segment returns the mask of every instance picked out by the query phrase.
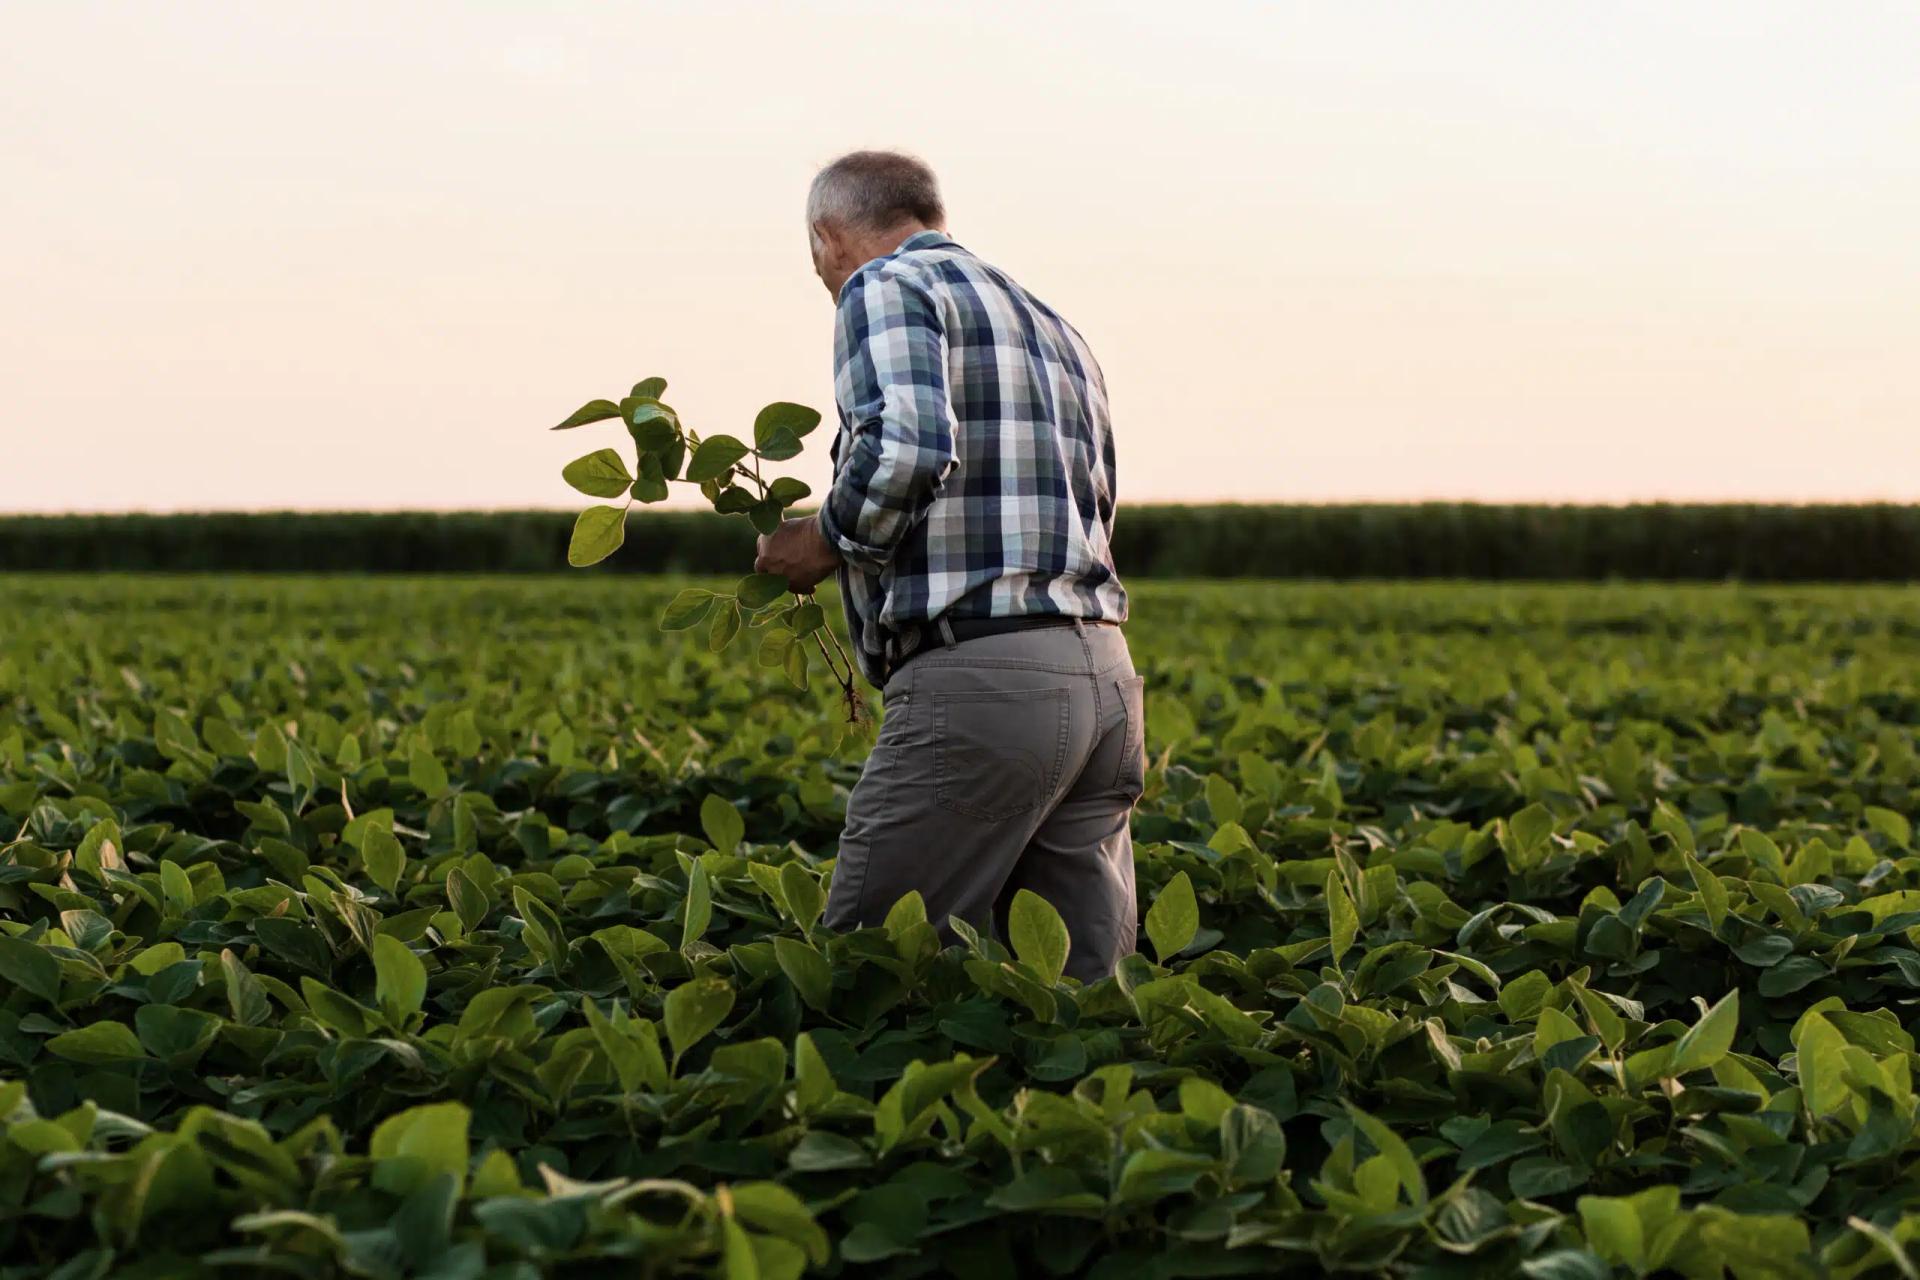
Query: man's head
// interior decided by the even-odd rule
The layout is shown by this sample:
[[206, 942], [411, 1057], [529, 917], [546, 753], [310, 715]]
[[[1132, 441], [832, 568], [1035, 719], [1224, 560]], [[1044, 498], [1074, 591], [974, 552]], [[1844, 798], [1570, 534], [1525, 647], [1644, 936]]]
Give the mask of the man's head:
[[806, 214], [814, 269], [834, 298], [854, 271], [872, 259], [893, 252], [906, 237], [926, 229], [945, 230], [945, 212], [934, 173], [924, 162], [900, 152], [858, 151], [839, 158], [820, 171], [810, 187]]

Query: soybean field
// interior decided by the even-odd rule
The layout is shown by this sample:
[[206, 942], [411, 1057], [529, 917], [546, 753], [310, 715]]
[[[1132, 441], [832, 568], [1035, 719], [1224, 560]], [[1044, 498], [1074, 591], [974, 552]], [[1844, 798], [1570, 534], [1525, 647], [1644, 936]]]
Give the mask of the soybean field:
[[1407, 1277], [1915, 1277], [1920, 1271], [1920, 1145], [1914, 1077], [1920, 986], [1920, 590], [1894, 587], [1140, 583], [1128, 634], [1147, 684], [1149, 783], [1135, 819], [1142, 922], [1139, 954], [1092, 986], [1061, 977], [1066, 934], [1043, 901], [1017, 902], [1008, 933], [943, 948], [916, 898], [898, 903], [884, 928], [838, 935], [819, 923], [845, 802], [872, 730], [848, 728], [831, 686], [807, 689], [656, 622], [685, 579], [0, 576], [0, 1277], [341, 1276], [516, 1280], [541, 1276], [1170, 1277], [1350, 1273]]

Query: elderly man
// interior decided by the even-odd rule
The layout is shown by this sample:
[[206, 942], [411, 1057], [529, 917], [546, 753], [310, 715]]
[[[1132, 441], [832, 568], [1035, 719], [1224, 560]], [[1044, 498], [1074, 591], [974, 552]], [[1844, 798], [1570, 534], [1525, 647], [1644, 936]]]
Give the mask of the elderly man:
[[1115, 505], [1115, 457], [1104, 378], [1084, 339], [1060, 315], [950, 237], [934, 173], [912, 156], [858, 151], [829, 164], [814, 180], [806, 209], [814, 268], [836, 303], [834, 481], [817, 518], [793, 519], [760, 542], [757, 566], [804, 592], [837, 571], [861, 674], [883, 691], [883, 728], [850, 799], [826, 916], [834, 928], [878, 925], [898, 898], [916, 889], [948, 941], [950, 916], [1005, 934], [1007, 908], [1021, 888], [1039, 894], [1062, 915], [1072, 940], [1066, 972], [1087, 981], [1107, 974], [1135, 945], [1137, 918], [1129, 818], [1144, 783], [1142, 690], [1121, 631], [1128, 600], [1108, 552]]

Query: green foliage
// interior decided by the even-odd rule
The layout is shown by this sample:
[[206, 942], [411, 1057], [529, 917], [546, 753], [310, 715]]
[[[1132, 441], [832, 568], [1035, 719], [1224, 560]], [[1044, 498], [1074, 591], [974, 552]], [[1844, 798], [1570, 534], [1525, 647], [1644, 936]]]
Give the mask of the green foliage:
[[1144, 922], [1144, 930], [1160, 962], [1164, 964], [1189, 945], [1197, 934], [1199, 923], [1198, 906], [1188, 872], [1181, 871], [1162, 889], [1147, 912]]
[[619, 496], [629, 488], [634, 478], [627, 470], [625, 463], [617, 451], [610, 449], [601, 449], [577, 459], [563, 468], [563, 476], [572, 487], [591, 496], [607, 498]]
[[[1920, 742], [1920, 602], [1911, 591], [1141, 586], [1128, 633], [1147, 686], [1147, 788], [1134, 818], [1143, 951], [1091, 986], [1061, 976], [1071, 945], [1055, 905], [1028, 891], [1010, 901], [1006, 930], [944, 948], [917, 895], [860, 933], [821, 924], [859, 753], [802, 690], [752, 686], [708, 648], [725, 582], [81, 579], [8, 578], [0, 658], [0, 1251], [8, 1276], [233, 1274], [364, 1275], [1242, 1275], [1860, 1277], [1907, 1275], [1920, 1231], [1920, 1113], [1912, 1086], [1920, 979]], [[683, 632], [648, 625], [684, 591], [703, 603]]]
[[1070, 943], [1068, 931], [1059, 913], [1045, 899], [1023, 888], [1017, 892], [1010, 906], [1008, 928], [1009, 940], [1016, 958], [1049, 986], [1059, 982], [1069, 953]]
[[[1126, 582], [1154, 578], [1752, 581], [1756, 582], [1920, 582], [1920, 504], [1558, 506], [1427, 503], [1346, 505], [1127, 505], [1113, 532], [1113, 555]], [[180, 571], [545, 573], [563, 557], [575, 517], [560, 511], [230, 513], [0, 516], [0, 571], [166, 570]], [[638, 552], [607, 559], [602, 572], [727, 574], [752, 560], [755, 527], [707, 510], [630, 511], [628, 531]], [[683, 473], [687, 448], [676, 417], [646, 409], [631, 432], [640, 459], [630, 496], [640, 503], [660, 502]], [[770, 479], [766, 497], [784, 512], [808, 499], [807, 485], [789, 476]], [[775, 461], [787, 445], [782, 437], [755, 451], [759, 461]]]
[[[780, 526], [789, 506], [808, 495], [807, 485], [778, 477], [771, 484], [762, 477], [759, 463], [789, 460], [801, 452], [801, 439], [820, 423], [818, 412], [786, 401], [767, 405], [756, 418], [752, 445], [724, 433], [703, 437], [684, 428], [676, 412], [660, 400], [666, 380], [653, 377], [634, 384], [633, 393], [619, 402], [593, 401], [553, 429], [560, 430], [615, 416], [623, 418], [638, 453], [632, 473], [617, 449], [601, 449], [572, 461], [562, 475], [576, 489], [595, 497], [629, 496], [625, 506], [591, 506], [578, 515], [568, 544], [567, 563], [576, 567], [595, 566], [624, 545], [628, 511], [633, 501], [648, 503], [664, 499], [675, 479], [697, 486], [717, 515], [745, 514], [759, 534], [771, 534]], [[714, 653], [726, 649], [745, 627], [772, 625], [789, 639], [779, 648], [777, 664], [797, 688], [806, 689], [809, 659], [798, 641], [810, 636], [841, 689], [848, 722], [858, 722], [860, 705], [853, 666], [810, 595], [800, 595], [786, 607], [776, 607], [788, 585], [777, 575], [754, 573], [741, 580], [732, 592], [689, 592], [677, 597], [660, 618], [661, 630], [685, 630], [707, 620], [707, 644]]]

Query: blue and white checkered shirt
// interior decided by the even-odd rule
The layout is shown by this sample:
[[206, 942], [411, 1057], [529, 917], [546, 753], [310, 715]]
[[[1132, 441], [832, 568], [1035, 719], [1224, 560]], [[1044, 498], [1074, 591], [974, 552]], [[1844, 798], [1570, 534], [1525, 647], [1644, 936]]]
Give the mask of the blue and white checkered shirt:
[[922, 620], [1042, 614], [1124, 622], [1128, 598], [1112, 564], [1109, 546], [1115, 503], [1115, 456], [1103, 375], [1084, 340], [1064, 319], [1005, 275], [937, 231], [922, 231], [855, 272], [838, 294], [835, 362], [839, 429], [832, 448], [835, 479], [820, 511], [821, 528], [845, 559], [839, 575], [849, 629], [863, 674], [877, 685], [884, 679], [885, 632]]

